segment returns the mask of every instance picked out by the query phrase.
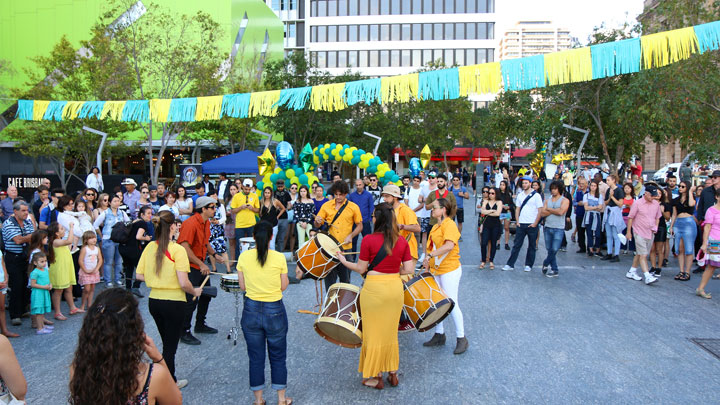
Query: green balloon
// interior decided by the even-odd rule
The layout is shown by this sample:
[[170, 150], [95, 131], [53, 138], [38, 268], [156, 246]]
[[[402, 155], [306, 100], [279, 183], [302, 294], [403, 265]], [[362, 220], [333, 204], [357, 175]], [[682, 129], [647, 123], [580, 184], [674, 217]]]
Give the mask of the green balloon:
[[314, 157], [313, 150], [310, 144], [308, 142], [303, 148], [299, 156], [299, 160], [302, 166], [304, 172], [310, 171], [314, 166]]

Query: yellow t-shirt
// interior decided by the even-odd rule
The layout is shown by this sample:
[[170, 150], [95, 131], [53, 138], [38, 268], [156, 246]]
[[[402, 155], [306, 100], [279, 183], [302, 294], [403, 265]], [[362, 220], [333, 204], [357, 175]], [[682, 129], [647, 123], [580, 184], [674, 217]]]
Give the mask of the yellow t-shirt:
[[[230, 203], [231, 208], [238, 208], [243, 205], [249, 204], [254, 208], [259, 209], [259, 197], [255, 194], [251, 193], [246, 196], [244, 193], [240, 192], [234, 195]], [[243, 209], [236, 214], [235, 219], [235, 228], [246, 228], [254, 226], [256, 223], [256, 214], [252, 211], [248, 209]]]
[[[358, 205], [346, 199], [347, 205], [339, 217], [335, 221], [332, 226], [329, 226], [328, 233], [338, 241], [338, 243], [342, 243], [346, 237], [352, 233], [353, 225], [362, 223], [362, 215]], [[337, 212], [335, 199], [333, 198], [322, 205], [317, 215], [325, 220], [329, 224], [333, 219]], [[349, 243], [342, 246], [343, 249], [350, 249], [353, 244]]]
[[[397, 223], [405, 225], [414, 225], [418, 224], [417, 216], [414, 211], [402, 202], [399, 207], [395, 210]], [[405, 230], [401, 230], [400, 235], [408, 241], [411, 256], [417, 260], [418, 258], [418, 250], [417, 241], [413, 232]]]
[[185, 248], [176, 243], [172, 242], [168, 245], [168, 252], [172, 260], [167, 257], [164, 257], [161, 270], [159, 276], [156, 272], [156, 254], [158, 246], [158, 242], [151, 242], [145, 248], [140, 258], [137, 266], [136, 273], [144, 275], [146, 285], [151, 289], [149, 297], [155, 299], [186, 302], [186, 293], [181, 289], [176, 272], [181, 271], [189, 273], [190, 269], [188, 257]]
[[264, 266], [261, 267], [257, 259], [257, 249], [251, 249], [244, 252], [239, 256], [237, 270], [243, 274], [246, 290], [246, 296], [252, 300], [266, 302], [274, 302], [282, 299], [281, 282], [281, 274], [287, 274], [287, 264], [285, 256], [281, 253], [273, 250], [268, 251], [267, 259]]
[[430, 267], [430, 272], [438, 275], [448, 273], [457, 269], [460, 265], [459, 247], [458, 242], [461, 235], [454, 221], [450, 218], [447, 218], [441, 223], [434, 225], [429, 234], [427, 251], [430, 252], [441, 247], [447, 241], [452, 241], [454, 246], [437, 267], [435, 267], [436, 257], [431, 258], [429, 263]]

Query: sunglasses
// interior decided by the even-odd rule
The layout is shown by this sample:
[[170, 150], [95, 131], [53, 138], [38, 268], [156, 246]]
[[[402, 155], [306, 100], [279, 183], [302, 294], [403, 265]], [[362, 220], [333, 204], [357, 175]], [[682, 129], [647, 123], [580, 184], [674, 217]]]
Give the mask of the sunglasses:
[[490, 195], [494, 195], [497, 193], [493, 192], [489, 192]]
[[677, 188], [681, 189], [685, 189], [687, 187], [683, 185], [681, 185]]
[[488, 193], [488, 191], [487, 190], [483, 190], [482, 193]]
[[209, 209], [216, 209], [216, 206], [214, 205], [210, 205], [205, 208]]
[[95, 194], [93, 193], [86, 193], [85, 196], [93, 196], [94, 198]]

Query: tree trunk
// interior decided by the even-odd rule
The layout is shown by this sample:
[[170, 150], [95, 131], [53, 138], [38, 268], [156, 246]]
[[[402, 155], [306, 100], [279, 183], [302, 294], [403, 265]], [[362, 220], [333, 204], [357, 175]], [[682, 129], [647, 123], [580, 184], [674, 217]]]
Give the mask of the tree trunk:
[[153, 143], [152, 134], [153, 124], [151, 120], [149, 124], [148, 137], [148, 146], [147, 144], [148, 160], [149, 168], [151, 179], [153, 176], [154, 172], [153, 153], [152, 149]]

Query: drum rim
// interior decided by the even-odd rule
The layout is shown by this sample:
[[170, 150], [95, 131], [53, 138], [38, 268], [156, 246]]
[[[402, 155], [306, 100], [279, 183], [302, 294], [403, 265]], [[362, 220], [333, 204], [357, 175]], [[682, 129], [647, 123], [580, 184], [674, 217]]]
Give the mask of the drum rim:
[[[320, 252], [327, 258], [331, 260], [339, 263], [339, 261], [335, 256], [331, 256], [323, 247], [320, 243], [318, 243]], [[330, 238], [332, 242], [334, 242], [336, 245], [340, 245], [340, 242], [330, 234], [323, 232], [318, 232], [316, 236], [314, 238], [321, 234]], [[344, 250], [339, 246], [338, 246], [340, 251]]]
[[437, 321], [430, 325], [424, 327], [420, 327], [416, 324], [416, 329], [420, 332], [424, 332], [434, 327], [445, 319], [452, 311], [454, 309], [455, 303], [450, 297], [442, 300], [435, 304], [435, 307], [431, 306], [420, 316], [421, 322], [429, 315], [437, 310], [436, 306], [437, 307], [442, 306], [449, 303], [451, 308], [437, 320]]
[[337, 289], [342, 287], [342, 288], [358, 293], [358, 297], [361, 290], [360, 287], [357, 286], [353, 284], [340, 282], [337, 282], [333, 284], [328, 288], [328, 292], [332, 289]]
[[[331, 319], [335, 320], [335, 318], [327, 317], [319, 317], [315, 322], [313, 326], [315, 330], [321, 337], [330, 342], [339, 346], [347, 348], [358, 348], [362, 346], [362, 332], [359, 328], [359, 325], [356, 329], [353, 325], [348, 323], [348, 322], [337, 319], [338, 322], [329, 322], [327, 323], [336, 324], [341, 323], [346, 324], [351, 326], [355, 329], [352, 333], [356, 336], [360, 338], [361, 342], [357, 344], [353, 344], [339, 341], [327, 335], [322, 331], [318, 325], [319, 320], [324, 318]], [[349, 331], [353, 330], [348, 328], [347, 330]]]

